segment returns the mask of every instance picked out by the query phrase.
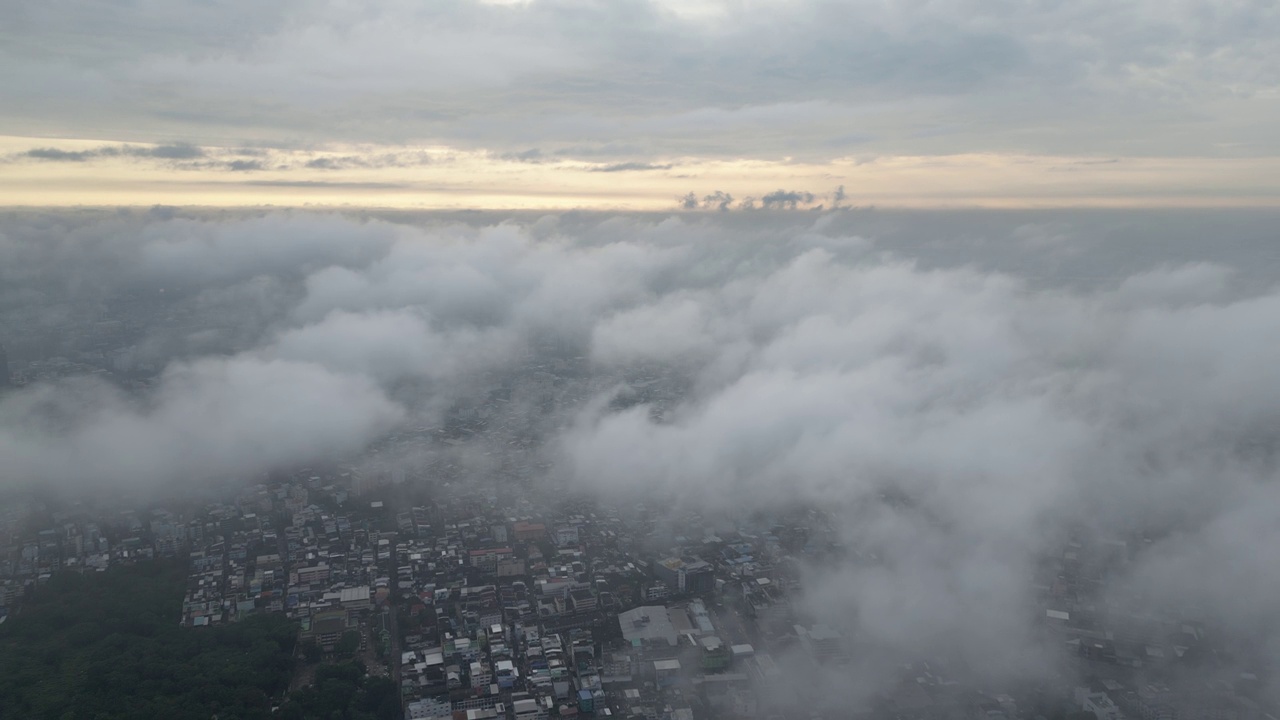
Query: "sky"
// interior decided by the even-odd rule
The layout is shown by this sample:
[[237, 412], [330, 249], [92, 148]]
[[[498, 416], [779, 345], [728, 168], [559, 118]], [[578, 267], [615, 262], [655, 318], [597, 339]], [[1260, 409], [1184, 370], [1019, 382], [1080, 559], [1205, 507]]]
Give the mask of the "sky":
[[154, 205], [643, 210], [842, 206], [983, 207], [1275, 206], [1280, 192], [1280, 6], [1270, 0], [1086, 2], [939, 0], [602, 0], [318, 2], [123, 0], [2, 1], [0, 5], [0, 203], [7, 206]]

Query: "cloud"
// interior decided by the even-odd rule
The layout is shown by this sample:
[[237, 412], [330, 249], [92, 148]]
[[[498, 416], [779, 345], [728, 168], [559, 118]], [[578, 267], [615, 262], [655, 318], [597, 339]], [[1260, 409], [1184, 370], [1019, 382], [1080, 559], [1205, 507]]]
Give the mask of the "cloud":
[[129, 145], [107, 145], [84, 150], [66, 150], [50, 147], [32, 149], [19, 154], [19, 157], [49, 161], [82, 162], [93, 159], [107, 157], [130, 157], [151, 158], [165, 160], [191, 160], [205, 157], [206, 153], [203, 148], [190, 144], [181, 143], [151, 146]]
[[189, 144], [172, 144], [170, 145], [160, 145], [153, 147], [126, 147], [121, 151], [126, 154], [164, 159], [183, 160], [200, 158], [206, 155], [202, 148]]
[[689, 360], [708, 357], [716, 342], [715, 334], [710, 330], [703, 306], [692, 297], [672, 297], [658, 303], [624, 311], [602, 320], [592, 329], [591, 354], [593, 361], [606, 365], [636, 363], [681, 363]]
[[[429, 320], [410, 310], [400, 309], [357, 313], [336, 310], [321, 321], [286, 331], [277, 338], [267, 351], [270, 356], [302, 362], [316, 363], [337, 372], [357, 373], [390, 383], [406, 378], [428, 378], [441, 383], [455, 383], [493, 364], [499, 364], [520, 348], [513, 337], [499, 329], [460, 328], [442, 332], [432, 327]], [[447, 389], [436, 390], [441, 395], [449, 394]]]
[[673, 164], [658, 164], [639, 162], [626, 162], [590, 168], [590, 172], [625, 172], [638, 171], [667, 170], [672, 168]]
[[6, 398], [0, 408], [0, 442], [6, 475], [18, 481], [40, 481], [93, 489], [115, 486], [142, 487], [248, 475], [307, 462], [342, 459], [397, 424], [403, 412], [363, 378], [331, 374], [314, 365], [238, 357], [226, 360], [207, 359], [169, 367], [155, 391], [140, 399], [129, 398], [102, 383], [87, 379], [34, 388]]
[[[854, 0], [803, 0], [738, 9], [731, 2], [699, 4], [714, 9], [692, 14], [663, 0], [641, 0], [621, 5], [563, 2], [499, 4], [468, 0], [427, 8], [399, 0], [360, 10], [338, 2], [286, 3], [269, 9], [224, 2], [184, 14], [153, 0], [122, 7], [109, 17], [91, 3], [77, 2], [34, 10], [14, 6], [3, 36], [7, 133], [119, 137], [138, 131], [283, 142], [400, 142], [421, 140], [515, 154], [533, 146], [550, 156], [568, 147], [639, 145], [647, 157], [710, 155], [729, 158], [825, 155], [852, 138], [877, 155], [996, 151], [1052, 154], [1220, 155], [1274, 152], [1274, 58], [1280, 17], [1265, 4], [1238, 2], [1215, 8], [1210, 19], [1199, 2], [1170, 6], [1149, 0], [1122, 7], [1095, 0], [1073, 5], [1034, 4], [998, 9], [951, 1], [909, 7]], [[1187, 133], [1190, 122], [1213, 131]]]
[[766, 209], [796, 209], [799, 205], [810, 204], [817, 198], [811, 193], [803, 191], [791, 191], [777, 190], [764, 195], [761, 199], [762, 206]]
[[51, 148], [38, 148], [26, 151], [23, 155], [32, 159], [56, 161], [78, 162], [82, 162], [96, 156], [97, 153], [93, 151], [68, 151], [49, 147]]
[[309, 160], [306, 164], [306, 167], [314, 169], [330, 170], [342, 168], [344, 165], [342, 161], [338, 159], [326, 157], [320, 157]]
[[731, 194], [718, 190], [710, 195], [704, 196], [703, 201], [704, 207], [714, 207], [721, 211], [727, 211], [730, 207], [733, 201], [733, 197]]
[[255, 180], [246, 182], [246, 184], [270, 187], [296, 187], [301, 188], [314, 187], [325, 188], [372, 189], [402, 189], [410, 186], [404, 183], [400, 183], [369, 181], [334, 181], [312, 180]]
[[399, 151], [397, 152], [377, 152], [362, 154], [337, 155], [314, 157], [304, 163], [304, 168], [324, 170], [335, 170], [355, 168], [363, 168], [370, 169], [416, 167], [431, 164], [433, 160], [430, 154], [424, 151]]
[[141, 234], [142, 242], [135, 250], [132, 274], [139, 279], [155, 285], [181, 287], [228, 283], [263, 275], [288, 275], [318, 268], [335, 268], [366, 263], [384, 253], [395, 243], [400, 231], [395, 227], [378, 223], [335, 223], [325, 216], [301, 213], [279, 213], [234, 223], [188, 219], [146, 225]]
[[[437, 448], [403, 448], [363, 456], [364, 447], [406, 427], [446, 428], [457, 436], [455, 478], [492, 484], [516, 466], [536, 493], [586, 493], [620, 505], [640, 500], [672, 519], [696, 511], [704, 528], [732, 530], [747, 518], [805, 512], [836, 556], [802, 563], [801, 611], [844, 632], [855, 655], [850, 671], [795, 679], [841, 708], [892, 687], [899, 662], [946, 659], [956, 674], [1000, 684], [1073, 672], [1033, 621], [1046, 607], [1035, 580], [1072, 533], [1086, 544], [1124, 543], [1132, 559], [1107, 579], [1099, 601], [1206, 622], [1240, 667], [1257, 667], [1280, 639], [1276, 569], [1262, 550], [1280, 520], [1275, 469], [1280, 392], [1272, 378], [1280, 347], [1280, 296], [1262, 244], [1275, 213], [911, 213], [841, 210], [822, 213], [678, 213], [675, 217], [571, 214], [533, 218], [426, 215], [396, 222], [333, 214], [279, 213], [247, 217], [11, 214], [0, 228], [0, 331], [40, 336], [130, 297], [150, 334], [136, 349], [156, 364], [153, 389], [127, 392], [88, 378], [34, 385], [0, 399], [0, 476], [68, 484], [178, 483], [205, 474], [241, 475], [324, 457], [424, 468]], [[782, 191], [766, 207], [815, 202], [807, 193]]]
[[541, 149], [537, 148], [532, 148], [521, 151], [505, 153], [500, 156], [503, 160], [528, 163], [540, 163], [545, 161], [545, 157]]
[[[695, 356], [695, 382], [655, 414], [653, 405], [590, 405], [564, 439], [564, 456], [579, 482], [631, 499], [658, 497], [712, 511], [747, 513], [798, 504], [829, 509], [847, 551], [859, 559], [840, 567], [815, 566], [805, 607], [873, 646], [893, 649], [888, 658], [953, 652], [981, 673], [1007, 678], [1046, 670], [1055, 656], [1038, 645], [1024, 619], [1037, 602], [1026, 579], [1056, 534], [1045, 525], [1083, 523], [1104, 538], [1171, 526], [1194, 528], [1195, 538], [1176, 539], [1137, 565], [1136, 586], [1177, 588], [1241, 637], [1280, 632], [1280, 614], [1256, 607], [1274, 588], [1277, 574], [1257, 567], [1242, 537], [1225, 529], [1260, 522], [1256, 494], [1268, 495], [1274, 471], [1239, 454], [1239, 438], [1257, 433], [1260, 442], [1273, 444], [1279, 396], [1269, 391], [1251, 398], [1268, 371], [1250, 360], [1280, 353], [1262, 318], [1280, 303], [1277, 297], [1224, 301], [1221, 269], [1181, 268], [1151, 271], [1093, 296], [1032, 292], [1014, 278], [956, 270], [925, 272], [900, 262], [847, 264], [813, 249], [760, 279], [636, 308], [597, 327], [592, 358], [610, 365], [659, 362], [673, 368]], [[1238, 581], [1224, 571], [1217, 587], [1250, 594], [1224, 605], [1211, 593], [1181, 591], [1201, 583], [1187, 567], [1217, 563], [1228, 569], [1232, 552], [1265, 580]], [[1213, 305], [1169, 306], [1164, 293], [1134, 292], [1147, 287], [1170, 288], [1194, 303], [1217, 297]], [[1207, 492], [1241, 496], [1210, 501]]]

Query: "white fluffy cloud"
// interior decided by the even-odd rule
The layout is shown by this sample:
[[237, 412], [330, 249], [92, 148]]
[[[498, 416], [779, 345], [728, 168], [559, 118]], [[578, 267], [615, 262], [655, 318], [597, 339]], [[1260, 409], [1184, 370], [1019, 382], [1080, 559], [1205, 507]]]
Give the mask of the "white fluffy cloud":
[[434, 331], [425, 319], [413, 312], [401, 310], [366, 313], [333, 312], [320, 321], [284, 332], [268, 350], [268, 354], [290, 360], [317, 363], [336, 371], [366, 375], [388, 383], [404, 378], [423, 377], [450, 383], [486, 367], [507, 365], [517, 349], [509, 335], [500, 331], [464, 328], [448, 332]]
[[33, 479], [79, 487], [153, 487], [158, 484], [180, 484], [209, 478], [243, 477], [313, 459], [344, 459], [395, 426], [404, 413], [372, 383], [359, 377], [333, 374], [314, 364], [237, 357], [175, 364], [164, 373], [155, 391], [144, 398], [130, 398], [101, 383], [88, 378], [30, 388], [5, 399], [0, 406], [0, 474], [13, 481], [28, 482]]
[[[1035, 556], [1074, 522], [1107, 536], [1152, 539], [1116, 596], [1144, 592], [1193, 606], [1230, 632], [1280, 638], [1274, 589], [1280, 574], [1259, 548], [1280, 520], [1275, 494], [1280, 390], [1273, 379], [1280, 354], [1280, 296], [1266, 246], [1238, 226], [1239, 244], [1220, 249], [1179, 239], [1228, 226], [1220, 214], [1203, 221], [1063, 214], [1033, 226], [1020, 216], [835, 214], [679, 219], [566, 216], [527, 221], [425, 222], [417, 226], [316, 214], [223, 220], [153, 220], [131, 234], [104, 220], [116, 278], [97, 277], [107, 288], [173, 283], [182, 317], [263, 303], [259, 333], [230, 355], [192, 359], [179, 353], [152, 391], [132, 398], [89, 381], [26, 389], [0, 402], [0, 467], [9, 478], [107, 482], [180, 480], [195, 472], [241, 473], [357, 452], [405, 419], [438, 424], [455, 405], [479, 406], [498, 388], [510, 402], [473, 442], [556, 464], [540, 480], [608, 496], [730, 514], [814, 505], [830, 512], [852, 559], [808, 578], [807, 607], [866, 642], [904, 657], [942, 647], [996, 673], [1037, 670], [1046, 658], [1026, 629]], [[10, 276], [18, 286], [5, 308], [20, 306], [28, 287], [74, 287], [65, 277], [46, 284], [35, 271]], [[508, 442], [526, 430], [539, 441], [530, 448]], [[14, 239], [0, 251], [31, 260]], [[1127, 223], [1142, 227], [1136, 236], [1118, 236]]]

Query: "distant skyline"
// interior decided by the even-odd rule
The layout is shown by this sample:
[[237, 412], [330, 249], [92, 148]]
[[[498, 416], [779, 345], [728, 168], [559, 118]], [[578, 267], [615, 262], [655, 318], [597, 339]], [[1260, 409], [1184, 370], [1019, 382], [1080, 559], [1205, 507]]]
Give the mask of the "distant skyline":
[[0, 0], [0, 99], [0, 205], [293, 205], [519, 209], [676, 209], [683, 202], [705, 208], [760, 206], [771, 192], [798, 199], [796, 208], [866, 205], [913, 207], [1280, 206], [1280, 4], [1263, 2], [939, 2], [664, 0], [489, 2], [470, 0], [426, 3], [85, 1], [47, 4]]

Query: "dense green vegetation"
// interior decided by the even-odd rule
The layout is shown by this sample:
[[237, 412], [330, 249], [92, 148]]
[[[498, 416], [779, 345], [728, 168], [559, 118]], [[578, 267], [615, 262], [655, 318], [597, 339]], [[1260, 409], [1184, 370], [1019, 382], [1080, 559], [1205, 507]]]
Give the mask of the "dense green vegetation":
[[185, 580], [185, 569], [176, 563], [154, 562], [83, 575], [73, 572], [56, 573], [14, 617], [0, 627], [0, 719], [100, 720], [164, 718], [174, 720], [228, 720], [272, 717], [271, 708], [289, 682], [297, 627], [280, 615], [265, 615], [222, 627], [182, 628], [178, 623]]
[[334, 665], [323, 665], [317, 668], [313, 685], [294, 693], [280, 710], [278, 717], [284, 720], [394, 720], [400, 717], [400, 703], [396, 685], [390, 678], [365, 675], [365, 667], [358, 660]]

